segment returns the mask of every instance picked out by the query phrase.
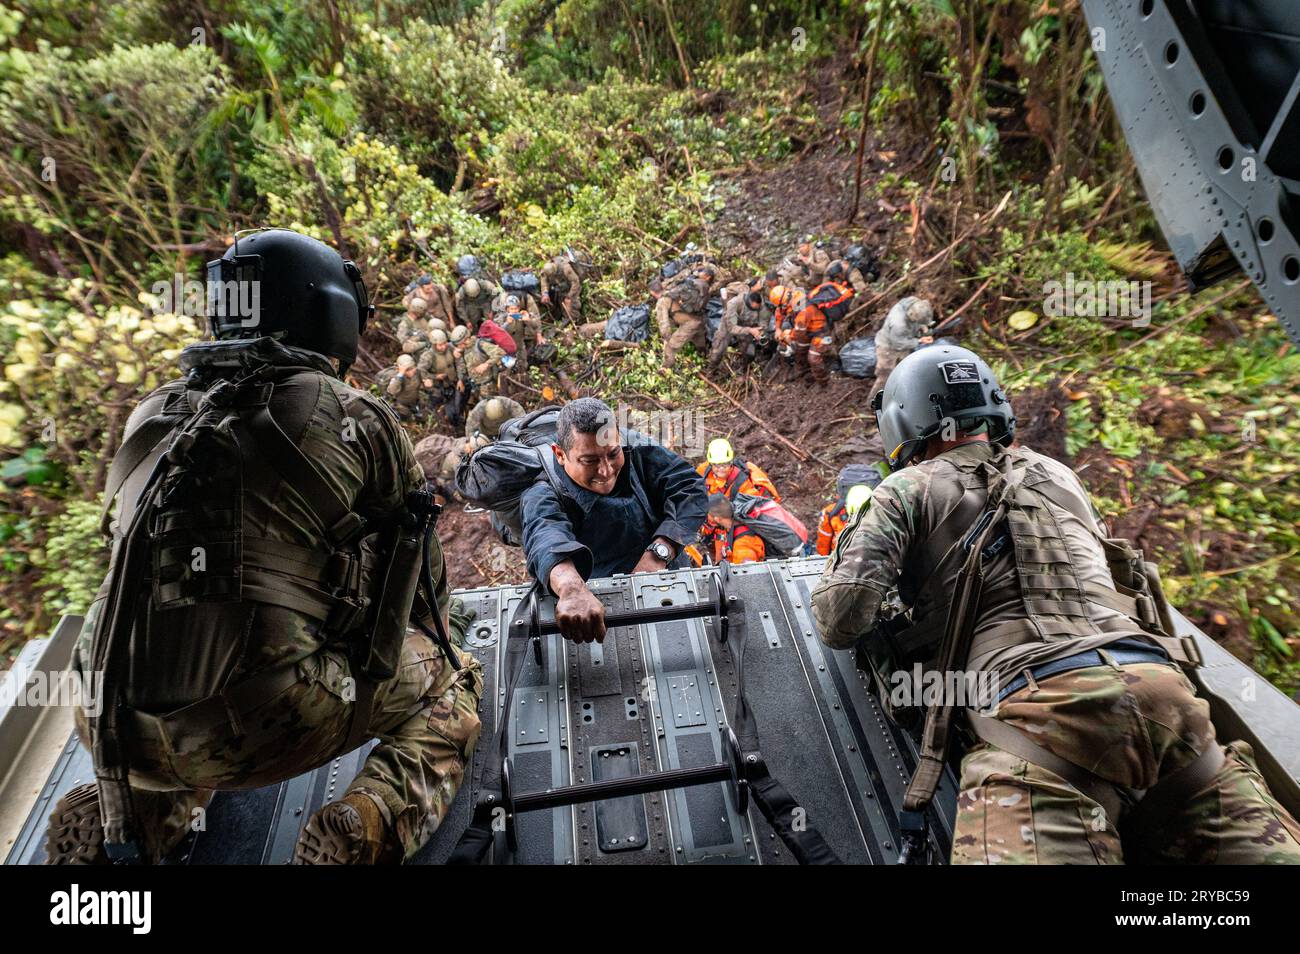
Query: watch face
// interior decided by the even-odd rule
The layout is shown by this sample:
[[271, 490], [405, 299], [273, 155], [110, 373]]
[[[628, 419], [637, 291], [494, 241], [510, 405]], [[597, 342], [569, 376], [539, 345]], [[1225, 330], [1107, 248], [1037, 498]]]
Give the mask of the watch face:
[[656, 543], [652, 545], [651, 550], [656, 557], [667, 562], [670, 557], [670, 552], [668, 547], [662, 543]]

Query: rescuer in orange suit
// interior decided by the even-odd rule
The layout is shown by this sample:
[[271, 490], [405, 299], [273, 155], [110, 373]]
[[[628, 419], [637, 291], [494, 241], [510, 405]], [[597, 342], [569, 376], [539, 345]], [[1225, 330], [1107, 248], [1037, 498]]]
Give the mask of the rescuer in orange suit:
[[763, 561], [767, 556], [763, 539], [751, 528], [735, 519], [731, 500], [719, 492], [710, 496], [708, 516], [700, 531], [701, 542], [711, 546], [713, 561], [717, 565], [725, 561], [734, 564]]
[[821, 512], [817, 541], [817, 553], [827, 557], [832, 553], [842, 531], [864, 505], [870, 500], [872, 488], [864, 484], [858, 484], [851, 487], [845, 497], [828, 504]]
[[738, 494], [771, 498], [779, 502], [781, 497], [772, 481], [762, 469], [751, 462], [736, 459], [733, 447], [726, 438], [717, 438], [709, 443], [705, 461], [697, 465], [697, 472], [705, 478], [706, 489], [709, 494], [720, 493], [733, 501]]

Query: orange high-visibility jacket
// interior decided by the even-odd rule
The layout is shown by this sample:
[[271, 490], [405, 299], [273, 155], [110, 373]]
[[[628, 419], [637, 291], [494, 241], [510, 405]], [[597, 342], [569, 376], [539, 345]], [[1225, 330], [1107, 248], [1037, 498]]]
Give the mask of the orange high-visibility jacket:
[[817, 546], [817, 553], [828, 557], [833, 551], [840, 534], [847, 524], [848, 520], [847, 512], [843, 502], [838, 500], [822, 509], [818, 531]]
[[725, 561], [735, 564], [763, 561], [766, 557], [765, 544], [760, 536], [744, 524], [734, 523], [730, 531], [726, 530], [711, 521], [706, 521], [700, 532], [702, 537], [711, 542], [715, 564]]
[[697, 466], [697, 472], [705, 478], [707, 494], [721, 493], [734, 501], [737, 494], [768, 497], [779, 502], [782, 498], [768, 475], [759, 467], [751, 462], [736, 459], [732, 463], [724, 479], [715, 476], [708, 462], [703, 462]]

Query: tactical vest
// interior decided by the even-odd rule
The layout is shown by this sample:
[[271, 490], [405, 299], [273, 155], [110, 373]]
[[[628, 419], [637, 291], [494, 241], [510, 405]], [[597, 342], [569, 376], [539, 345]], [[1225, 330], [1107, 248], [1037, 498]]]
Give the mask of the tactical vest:
[[[321, 370], [306, 364], [267, 364], [239, 382], [222, 376], [169, 392], [160, 413], [144, 421], [127, 436], [110, 469], [105, 494], [105, 512], [135, 469], [163, 448], [158, 493], [144, 500], [152, 539], [151, 610], [167, 610], [215, 601], [250, 601], [297, 611], [322, 624], [322, 632], [344, 636], [363, 627], [377, 592], [376, 569], [386, 560], [390, 547], [382, 541], [392, 527], [368, 525], [297, 447], [321, 388]], [[316, 524], [315, 542], [291, 543], [271, 532], [258, 532], [245, 513], [244, 486], [254, 484], [291, 486], [308, 505]], [[118, 520], [123, 527], [132, 520], [138, 502], [124, 498]], [[400, 427], [389, 413], [377, 415], [389, 431], [388, 440], [401, 440]], [[203, 543], [202, 569], [196, 569], [192, 549]], [[312, 400], [277, 400], [279, 394], [311, 395]]]
[[[426, 608], [436, 603], [427, 560], [435, 508], [430, 495], [414, 491], [384, 514], [359, 515], [352, 495], [318, 468], [299, 448], [319, 409], [339, 425], [348, 417], [327, 377], [333, 372], [325, 358], [263, 339], [193, 345], [182, 354], [182, 369], [192, 370], [184, 385], [160, 388], [161, 408], [134, 425], [114, 459], [106, 484], [104, 523], [118, 493], [129, 487], [118, 510], [118, 533], [83, 666], [103, 674], [104, 711], [90, 719], [91, 746], [103, 813], [106, 845], [126, 859], [138, 852], [138, 832], [127, 781], [129, 738], [174, 719], [177, 730], [227, 721], [237, 732], [241, 713], [300, 680], [295, 659], [253, 670], [231, 686], [228, 659], [199, 642], [225, 605], [281, 608], [312, 624], [320, 641], [342, 641], [352, 653], [358, 693], [345, 752], [361, 742], [376, 685], [394, 676], [418, 586], [424, 585]], [[193, 661], [181, 670], [187, 687], [169, 688], [182, 707], [161, 715], [134, 702], [133, 683], [158, 681], [149, 661], [154, 650]], [[374, 405], [386, 441], [405, 441], [392, 413]], [[440, 615], [433, 612], [439, 641], [449, 653]], [[248, 506], [253, 487], [258, 489], [256, 508]], [[274, 514], [294, 514], [277, 523]]]
[[[1057, 483], [1043, 464], [1016, 449], [998, 450], [977, 469], [960, 471], [959, 484], [952, 492], [956, 498], [939, 517], [927, 539], [912, 551], [902, 578], [921, 581], [912, 602], [914, 616], [911, 625], [889, 638], [895, 662], [904, 667], [930, 658], [942, 637], [951, 600], [952, 571], [964, 560], [961, 544], [987, 509], [988, 481], [1004, 453], [1019, 479], [1012, 494], [1004, 528], [995, 531], [984, 555], [986, 578], [968, 658], [974, 660], [1008, 648], [1031, 643], [1066, 644], [1080, 638], [1098, 638], [1099, 643], [1137, 636], [1159, 644], [1177, 661], [1194, 661], [1185, 643], [1169, 636], [1174, 631], [1154, 567], [1127, 541], [1106, 538], [1099, 533], [1090, 502], [1074, 489]], [[1062, 528], [1066, 513], [1083, 523], [1097, 543], [1110, 574], [1110, 586], [1096, 582], [1078, 568], [1086, 554], [1072, 552]]]

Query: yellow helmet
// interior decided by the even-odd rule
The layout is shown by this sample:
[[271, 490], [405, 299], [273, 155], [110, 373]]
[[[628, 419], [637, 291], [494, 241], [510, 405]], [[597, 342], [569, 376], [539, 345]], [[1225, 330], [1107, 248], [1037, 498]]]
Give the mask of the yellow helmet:
[[716, 465], [730, 463], [734, 458], [734, 451], [729, 441], [725, 438], [718, 438], [711, 441], [708, 446], [706, 459], [709, 464]]
[[864, 484], [856, 484], [849, 488], [846, 495], [845, 502], [846, 515], [852, 519], [869, 501], [872, 495], [872, 489]]

